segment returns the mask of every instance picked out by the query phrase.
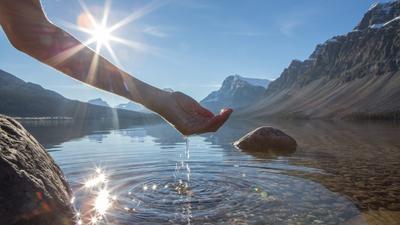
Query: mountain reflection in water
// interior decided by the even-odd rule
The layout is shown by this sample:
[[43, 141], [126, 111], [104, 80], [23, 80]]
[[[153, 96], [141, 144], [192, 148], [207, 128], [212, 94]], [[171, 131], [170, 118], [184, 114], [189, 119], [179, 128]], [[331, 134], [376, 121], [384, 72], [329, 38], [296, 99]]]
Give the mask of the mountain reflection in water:
[[[45, 146], [63, 170], [71, 185], [75, 194], [75, 204], [80, 213], [87, 209], [87, 203], [96, 199], [83, 189], [85, 183], [92, 175], [96, 167], [102, 168], [107, 175], [107, 197], [102, 200], [111, 198], [105, 215], [107, 219], [97, 223], [118, 224], [202, 224], [206, 223], [215, 224], [398, 224], [400, 207], [400, 129], [399, 124], [385, 123], [369, 123], [310, 121], [237, 121], [231, 120], [216, 133], [190, 137], [189, 147], [191, 156], [184, 163], [190, 165], [190, 187], [183, 189], [186, 193], [176, 191], [182, 187], [176, 177], [176, 166], [183, 161], [181, 157], [186, 151], [186, 140], [166, 123], [148, 124], [144, 125], [122, 121], [117, 125], [105, 121], [23, 124]], [[281, 129], [295, 138], [300, 146], [295, 153], [282, 155], [278, 152], [266, 155], [242, 152], [232, 147], [232, 142], [251, 130], [262, 125], [268, 125]]]

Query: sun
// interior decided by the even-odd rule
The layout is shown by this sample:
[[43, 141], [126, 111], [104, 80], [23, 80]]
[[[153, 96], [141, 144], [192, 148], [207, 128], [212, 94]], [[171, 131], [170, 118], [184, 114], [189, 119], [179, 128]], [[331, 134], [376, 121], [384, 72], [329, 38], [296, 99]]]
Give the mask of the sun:
[[99, 53], [103, 45], [108, 49], [111, 54], [113, 54], [110, 44], [111, 40], [120, 40], [112, 35], [113, 30], [116, 30], [112, 27], [107, 26], [109, 10], [109, 5], [106, 5], [104, 11], [101, 21], [97, 21], [91, 13], [87, 8], [85, 4], [82, 1], [82, 5], [84, 12], [80, 14], [78, 18], [77, 24], [78, 29], [86, 33], [90, 36], [86, 43], [87, 45], [92, 43], [96, 43], [96, 53]]
[[112, 37], [111, 32], [106, 26], [98, 25], [94, 27], [94, 28], [91, 32], [92, 38], [96, 41], [98, 45], [104, 45], [102, 44], [108, 45]]

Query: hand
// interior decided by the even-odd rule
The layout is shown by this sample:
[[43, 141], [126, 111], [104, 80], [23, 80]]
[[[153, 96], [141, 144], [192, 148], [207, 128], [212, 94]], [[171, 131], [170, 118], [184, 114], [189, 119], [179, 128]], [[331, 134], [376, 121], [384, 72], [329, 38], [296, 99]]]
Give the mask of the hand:
[[224, 123], [229, 117], [233, 110], [231, 109], [225, 109], [221, 110], [220, 114], [216, 116], [208, 110], [203, 107], [196, 101], [192, 98], [180, 92], [173, 92], [168, 94], [168, 98], [167, 96], [164, 100], [162, 110], [160, 110], [159, 114], [170, 123], [179, 131], [184, 135], [201, 134], [199, 133], [213, 132], [217, 131]]

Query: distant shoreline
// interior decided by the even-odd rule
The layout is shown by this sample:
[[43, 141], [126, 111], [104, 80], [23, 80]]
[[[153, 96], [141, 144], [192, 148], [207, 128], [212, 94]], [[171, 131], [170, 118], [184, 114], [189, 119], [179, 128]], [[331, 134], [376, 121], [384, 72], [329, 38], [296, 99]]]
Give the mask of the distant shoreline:
[[49, 120], [66, 120], [71, 121], [69, 120], [74, 120], [74, 118], [70, 117], [12, 117], [13, 119], [21, 121], [32, 121]]

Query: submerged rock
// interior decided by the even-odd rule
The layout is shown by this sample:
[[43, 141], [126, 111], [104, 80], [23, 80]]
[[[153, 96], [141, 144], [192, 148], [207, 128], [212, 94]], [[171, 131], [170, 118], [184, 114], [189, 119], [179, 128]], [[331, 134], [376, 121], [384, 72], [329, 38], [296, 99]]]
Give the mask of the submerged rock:
[[15, 225], [29, 224], [34, 225], [44, 224], [49, 225], [66, 225], [73, 224], [73, 210], [70, 204], [71, 192], [69, 187], [60, 169], [42, 146], [17, 122], [10, 118], [0, 115], [0, 217], [0, 224]]
[[280, 154], [280, 155], [294, 152], [296, 150], [297, 146], [295, 139], [294, 139], [280, 130], [268, 126], [264, 126], [256, 129], [248, 133], [234, 143], [235, 146], [245, 151], [256, 152], [262, 152], [274, 154]]

